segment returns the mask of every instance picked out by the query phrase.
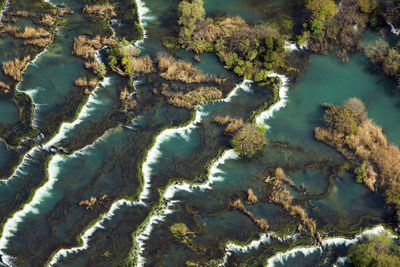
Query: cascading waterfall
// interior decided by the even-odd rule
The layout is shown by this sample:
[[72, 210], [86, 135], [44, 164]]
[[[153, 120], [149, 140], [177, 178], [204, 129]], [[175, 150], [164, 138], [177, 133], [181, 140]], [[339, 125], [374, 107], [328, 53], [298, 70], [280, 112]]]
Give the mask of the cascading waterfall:
[[268, 76], [271, 77], [276, 77], [280, 78], [281, 82], [281, 85], [279, 91], [279, 98], [278, 102], [273, 105], [263, 112], [257, 116], [255, 120], [256, 124], [262, 124], [266, 126], [266, 128], [270, 128], [269, 127], [265, 122], [273, 116], [275, 112], [280, 110], [281, 109], [286, 106], [287, 101], [287, 95], [289, 88], [289, 80], [286, 76], [274, 73], [273, 73]]
[[55, 253], [49, 263], [49, 266], [53, 266], [57, 264], [61, 259], [65, 258], [69, 255], [76, 253], [80, 251], [88, 249], [89, 246], [88, 243], [93, 234], [99, 229], [103, 229], [104, 227], [103, 225], [106, 220], [111, 220], [117, 210], [119, 210], [121, 206], [125, 205], [129, 206], [133, 206], [142, 205], [141, 203], [133, 202], [125, 199], [121, 199], [113, 203], [109, 211], [105, 214], [91, 227], [86, 230], [81, 237], [82, 242], [83, 242], [82, 246], [69, 249], [61, 249]]

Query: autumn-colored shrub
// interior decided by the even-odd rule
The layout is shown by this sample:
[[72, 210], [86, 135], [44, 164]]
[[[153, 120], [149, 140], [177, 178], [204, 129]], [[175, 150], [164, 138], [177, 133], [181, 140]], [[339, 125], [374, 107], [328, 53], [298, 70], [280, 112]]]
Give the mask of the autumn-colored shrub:
[[87, 4], [83, 9], [83, 12], [91, 16], [103, 17], [104, 18], [116, 17], [117, 14], [116, 14], [114, 6], [108, 3], [104, 4], [100, 4], [88, 6]]

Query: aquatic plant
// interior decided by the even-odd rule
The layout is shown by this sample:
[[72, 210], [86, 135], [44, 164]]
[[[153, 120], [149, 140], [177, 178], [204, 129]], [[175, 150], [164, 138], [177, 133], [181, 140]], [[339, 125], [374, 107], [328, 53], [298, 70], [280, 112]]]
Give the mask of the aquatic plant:
[[257, 203], [258, 199], [257, 196], [256, 196], [251, 188], [250, 187], [247, 191], [247, 204], [253, 204]]
[[112, 17], [116, 17], [117, 16], [114, 6], [109, 3], [103, 3], [105, 4], [101, 4], [91, 5], [92, 6], [87, 5], [84, 7], [82, 11], [86, 14], [90, 16], [93, 16], [107, 19]]

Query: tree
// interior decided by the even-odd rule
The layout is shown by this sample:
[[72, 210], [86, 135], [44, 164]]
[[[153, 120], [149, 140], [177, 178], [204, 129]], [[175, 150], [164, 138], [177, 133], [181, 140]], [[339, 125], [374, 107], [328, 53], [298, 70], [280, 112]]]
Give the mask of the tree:
[[343, 107], [347, 109], [352, 113], [354, 117], [358, 119], [360, 122], [365, 120], [368, 117], [367, 112], [365, 106], [363, 102], [357, 98], [354, 97], [349, 99], [344, 102]]
[[391, 267], [400, 266], [400, 258], [399, 247], [394, 241], [392, 237], [385, 233], [380, 233], [380, 234], [369, 237], [358, 244], [352, 246], [349, 251], [348, 257], [353, 264], [357, 267], [373, 266], [382, 267]]
[[178, 7], [179, 20], [178, 23], [184, 27], [184, 31], [185, 35], [188, 34], [190, 35], [196, 28], [196, 24], [198, 20], [203, 20], [205, 17], [205, 11], [203, 5], [203, 0], [193, 0], [190, 2], [186, 0], [182, 0]]
[[237, 132], [233, 138], [231, 143], [235, 150], [239, 155], [251, 158], [257, 151], [262, 149], [263, 145], [266, 143], [264, 134], [266, 129], [260, 127], [256, 127], [254, 124], [247, 123]]

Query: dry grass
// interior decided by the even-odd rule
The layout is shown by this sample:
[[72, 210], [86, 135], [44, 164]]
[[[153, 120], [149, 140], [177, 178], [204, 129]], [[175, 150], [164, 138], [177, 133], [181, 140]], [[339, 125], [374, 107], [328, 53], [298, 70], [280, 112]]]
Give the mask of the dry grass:
[[218, 100], [222, 98], [222, 92], [214, 87], [199, 87], [185, 94], [180, 92], [176, 93], [175, 92], [171, 93], [165, 89], [162, 90], [162, 95], [166, 96], [168, 103], [176, 107], [184, 108], [189, 109], [195, 109], [197, 105], [202, 105], [206, 103]]
[[33, 45], [38, 47], [43, 48], [49, 45], [52, 41], [52, 37], [47, 37], [45, 38], [41, 38], [25, 40], [24, 43], [24, 45]]
[[[267, 181], [272, 185], [272, 190], [269, 197], [269, 201], [276, 204], [282, 205], [283, 207], [290, 215], [299, 217], [303, 225], [307, 227], [310, 233], [313, 237], [316, 229], [316, 223], [313, 219], [309, 218], [307, 214], [304, 209], [297, 205], [293, 205], [293, 198], [290, 193], [286, 186], [282, 182], [279, 178], [275, 179], [271, 179]], [[283, 169], [282, 172], [284, 175]]]
[[230, 116], [220, 117], [222, 116], [218, 116], [214, 118], [214, 121], [222, 125], [227, 125], [225, 129], [224, 128], [224, 133], [228, 135], [234, 135], [238, 130], [244, 126], [244, 123], [242, 119], [240, 118], [231, 118]]
[[22, 38], [26, 39], [31, 38], [39, 38], [50, 37], [51, 35], [49, 32], [42, 28], [36, 28], [28, 26], [24, 28], [24, 31], [19, 31], [15, 33], [15, 37], [18, 38]]
[[96, 60], [93, 60], [85, 62], [85, 68], [92, 71], [95, 74], [97, 74], [97, 69], [99, 65], [99, 64]]
[[10, 91], [10, 86], [6, 84], [5, 83], [0, 81], [0, 94], [8, 94], [11, 90]]
[[19, 30], [19, 28], [15, 26], [9, 25], [7, 25], [0, 28], [0, 34], [2, 35], [6, 35], [8, 34], [13, 35], [17, 34], [17, 33]]
[[173, 57], [164, 55], [158, 55], [158, 68], [160, 72], [160, 76], [165, 79], [170, 80], [176, 80], [181, 81], [187, 83], [197, 83], [206, 82], [212, 80], [211, 78], [205, 75], [200, 71], [195, 68], [191, 63], [183, 61], [176, 61]]
[[94, 58], [95, 52], [101, 48], [106, 45], [112, 45], [116, 44], [116, 41], [112, 39], [108, 38], [102, 38], [98, 35], [93, 38], [90, 38], [86, 36], [82, 35], [75, 38], [74, 39], [72, 55], [75, 55], [84, 59], [90, 60], [94, 60]]
[[16, 81], [21, 81], [22, 79], [22, 72], [30, 60], [30, 56], [28, 55], [21, 60], [17, 58], [16, 58], [13, 60], [5, 62], [3, 62], [2, 67], [4, 73], [12, 78]]
[[83, 8], [83, 12], [91, 16], [95, 16], [105, 18], [116, 17], [117, 15], [114, 6], [108, 3], [106, 4], [101, 4], [89, 6], [87, 5]]
[[[366, 165], [366, 174], [362, 179], [365, 184], [373, 191], [382, 190], [384, 194], [387, 203], [396, 207], [398, 212], [400, 209], [400, 149], [396, 146], [389, 143], [384, 134], [382, 128], [376, 125], [370, 119], [364, 119], [358, 126], [359, 130], [357, 133], [342, 135], [335, 133], [332, 128], [319, 129], [315, 129], [315, 138], [333, 147], [343, 154], [346, 158], [358, 161]], [[360, 107], [356, 110], [364, 110], [364, 107]], [[396, 218], [400, 223], [400, 215]]]
[[34, 20], [35, 23], [38, 24], [49, 27], [53, 26], [56, 21], [56, 17], [49, 14], [42, 14], [39, 18], [35, 19]]
[[295, 187], [295, 185], [292, 180], [288, 177], [287, 177], [282, 168], [281, 169], [280, 167], [275, 170], [275, 177], [281, 181], [288, 184], [289, 185], [293, 187]]
[[135, 74], [146, 74], [151, 73], [155, 71], [155, 68], [152, 59], [148, 56], [144, 56], [146, 57], [139, 57], [141, 58], [133, 57], [129, 57], [130, 62], [131, 61], [133, 72]]
[[90, 79], [88, 79], [85, 77], [80, 77], [74, 82], [75, 86], [79, 87], [88, 88], [93, 88], [97, 86], [98, 82], [98, 80], [94, 78]]
[[254, 224], [255, 224], [263, 231], [267, 231], [269, 228], [269, 226], [266, 220], [264, 219], [256, 219], [254, 215], [249, 211], [247, 210], [243, 204], [240, 199], [238, 199], [232, 203], [231, 206], [235, 209], [239, 211], [250, 218]]
[[247, 203], [249, 204], [253, 204], [257, 203], [258, 199], [256, 195], [254, 193], [252, 189], [248, 189], [247, 194]]

